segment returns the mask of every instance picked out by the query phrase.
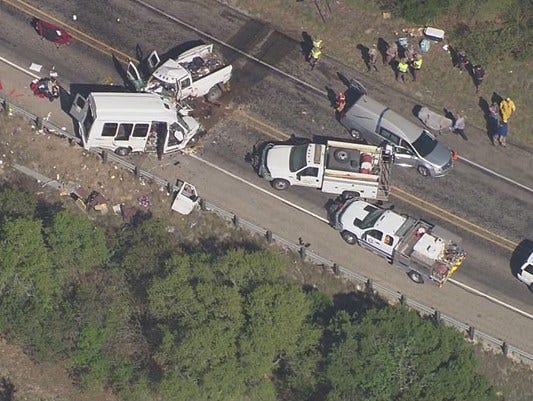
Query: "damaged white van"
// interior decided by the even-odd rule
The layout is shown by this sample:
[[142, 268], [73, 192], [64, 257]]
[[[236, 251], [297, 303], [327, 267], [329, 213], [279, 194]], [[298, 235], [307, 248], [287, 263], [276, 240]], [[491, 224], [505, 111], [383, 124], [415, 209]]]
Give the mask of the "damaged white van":
[[86, 98], [77, 94], [71, 107], [70, 114], [78, 122], [79, 132], [85, 149], [100, 148], [113, 150], [118, 155], [125, 156], [133, 152], [156, 152], [159, 158], [164, 154], [181, 149], [194, 142], [194, 138], [200, 129], [200, 124], [191, 116], [183, 115], [167, 100], [156, 94], [138, 93], [93, 92]]

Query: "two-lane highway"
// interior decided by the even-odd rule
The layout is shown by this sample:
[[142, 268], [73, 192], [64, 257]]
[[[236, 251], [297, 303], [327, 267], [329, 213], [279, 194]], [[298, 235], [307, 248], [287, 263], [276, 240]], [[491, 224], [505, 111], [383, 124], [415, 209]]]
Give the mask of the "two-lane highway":
[[[4, 34], [0, 40], [1, 53], [26, 67], [33, 61], [44, 66], [43, 74], [54, 65], [62, 83], [69, 89], [69, 84], [113, 82], [123, 84], [111, 57], [113, 53], [122, 59], [133, 58], [140, 46], [144, 54], [155, 48], [163, 52], [179, 44], [202, 36], [198, 30], [206, 33], [204, 39], [217, 38], [220, 46], [229, 45], [224, 51], [235, 67], [234, 88], [222, 101], [221, 110], [213, 120], [205, 121], [210, 128], [199, 157], [270, 192], [268, 184], [259, 179], [245, 160], [245, 156], [257, 142], [268, 140], [282, 140], [293, 134], [306, 137], [323, 136], [349, 138], [333, 117], [331, 107], [325, 95], [327, 86], [339, 91], [344, 88], [338, 73], [350, 77], [356, 73], [335, 60], [327, 59], [311, 74], [300, 56], [299, 42], [275, 32], [271, 28], [212, 1], [185, 2], [151, 1], [152, 7], [147, 9], [139, 2], [114, 1], [70, 2], [51, 1], [39, 6], [43, 15], [64, 22], [77, 39], [70, 47], [58, 49], [51, 43], [41, 41], [29, 27], [30, 13], [37, 13], [37, 2], [24, 3], [16, 0], [0, 2]], [[442, 224], [463, 237], [469, 256], [456, 279], [528, 312], [532, 312], [531, 293], [510, 274], [509, 259], [513, 245], [526, 237], [533, 237], [533, 197], [529, 189], [533, 182], [532, 155], [518, 148], [496, 149], [483, 142], [485, 135], [481, 132], [466, 143], [451, 135], [438, 138], [459, 149], [464, 157], [523, 185], [521, 187], [468, 163], [458, 162], [450, 176], [434, 180], [421, 177], [414, 171], [396, 168], [393, 173], [394, 193], [393, 202], [399, 210]], [[325, 217], [324, 205], [329, 196], [306, 188], [292, 188], [286, 192], [276, 194], [319, 216]], [[415, 102], [396, 93], [387, 91], [380, 85], [366, 80], [371, 95], [408, 116]], [[145, 157], [146, 168], [155, 168], [157, 161]], [[76, 23], [70, 19], [74, 13], [78, 17]], [[168, 166], [166, 173], [172, 175], [172, 166]], [[339, 237], [339, 246], [345, 246]], [[197, 31], [191, 31], [191, 24]]]

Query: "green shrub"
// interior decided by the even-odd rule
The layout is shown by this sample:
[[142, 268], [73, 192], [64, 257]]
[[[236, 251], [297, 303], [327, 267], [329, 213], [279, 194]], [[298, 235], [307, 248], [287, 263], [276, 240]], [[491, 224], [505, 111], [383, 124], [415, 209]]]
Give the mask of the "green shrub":
[[382, 9], [392, 11], [397, 16], [411, 22], [424, 25], [445, 14], [448, 12], [449, 4], [449, 0], [383, 0], [379, 2]]

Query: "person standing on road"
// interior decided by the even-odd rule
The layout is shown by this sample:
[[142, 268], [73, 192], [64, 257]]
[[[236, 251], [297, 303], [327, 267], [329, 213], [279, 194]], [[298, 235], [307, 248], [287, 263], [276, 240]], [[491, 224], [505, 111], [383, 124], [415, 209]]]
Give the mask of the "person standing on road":
[[414, 82], [415, 80], [416, 82], [418, 73], [422, 66], [423, 61], [421, 55], [415, 52], [413, 61], [411, 63], [411, 70]]
[[479, 93], [479, 89], [483, 81], [485, 75], [485, 71], [483, 67], [479, 64], [478, 64], [474, 66], [472, 71], [473, 75], [474, 82], [476, 89], [476, 93]]
[[503, 123], [507, 124], [509, 119], [514, 112], [516, 111], [516, 107], [514, 102], [508, 97], [500, 102], [500, 109], [502, 120]]
[[[508, 134], [508, 125], [505, 123], [501, 123], [497, 129], [495, 138], [501, 146], [506, 147], [506, 138]], [[493, 143], [495, 144], [495, 140]]]
[[396, 74], [397, 72], [396, 79], [398, 81], [400, 81], [400, 77], [401, 79], [404, 84], [406, 80], [405, 76], [407, 73], [409, 69], [409, 65], [406, 58], [401, 58], [397, 66], [397, 69]]
[[373, 68], [377, 73], [378, 71], [377, 63], [378, 59], [378, 53], [376, 44], [373, 44], [371, 48], [369, 49], [368, 54], [368, 61], [367, 65], [368, 69], [368, 72], [371, 72]]

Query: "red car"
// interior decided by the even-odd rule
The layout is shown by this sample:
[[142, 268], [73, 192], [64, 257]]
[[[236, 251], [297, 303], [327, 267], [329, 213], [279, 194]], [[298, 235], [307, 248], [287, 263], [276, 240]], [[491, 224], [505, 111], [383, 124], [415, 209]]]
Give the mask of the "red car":
[[31, 22], [31, 24], [42, 39], [46, 39], [54, 43], [59, 47], [61, 45], [67, 45], [71, 43], [73, 39], [71, 35], [64, 29], [53, 24], [39, 19], [35, 17]]

